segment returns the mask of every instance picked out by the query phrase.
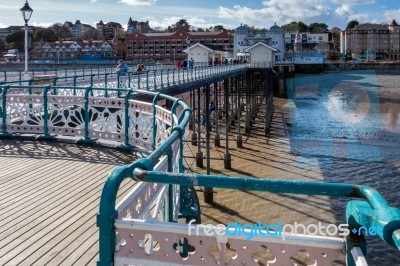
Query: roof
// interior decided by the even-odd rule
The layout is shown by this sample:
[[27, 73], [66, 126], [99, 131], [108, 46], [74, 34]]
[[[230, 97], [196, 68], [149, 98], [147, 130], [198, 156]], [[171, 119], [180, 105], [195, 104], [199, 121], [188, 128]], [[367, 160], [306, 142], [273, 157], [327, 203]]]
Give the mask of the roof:
[[266, 47], [274, 52], [278, 52], [278, 50], [277, 49], [266, 44], [261, 42], [259, 42], [243, 50], [246, 52], [248, 52], [258, 46], [262, 45], [262, 46]]
[[235, 29], [235, 34], [242, 34], [247, 35], [248, 33], [247, 28], [241, 24], [241, 26], [239, 26], [239, 27]]
[[368, 30], [372, 29], [379, 30], [388, 30], [388, 27], [386, 25], [376, 24], [368, 23], [363, 24], [357, 25], [353, 28], [347, 30]]
[[272, 26], [271, 26], [269, 31], [273, 33], [281, 33], [282, 31], [280, 27], [276, 25], [276, 23]]
[[391, 26], [399, 26], [395, 20], [393, 19], [390, 25]]
[[194, 48], [199, 46], [202, 47], [210, 52], [217, 52], [215, 51], [225, 52], [221, 47], [212, 45], [197, 43], [193, 45], [184, 50], [183, 52], [186, 52]]

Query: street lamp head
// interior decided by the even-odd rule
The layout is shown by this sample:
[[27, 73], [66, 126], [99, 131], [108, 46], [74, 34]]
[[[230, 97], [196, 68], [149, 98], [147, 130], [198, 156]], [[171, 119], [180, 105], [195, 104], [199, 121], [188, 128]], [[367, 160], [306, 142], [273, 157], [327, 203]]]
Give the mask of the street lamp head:
[[25, 4], [20, 10], [22, 14], [26, 24], [29, 20], [33, 12], [33, 9], [29, 6], [28, 1], [29, 0], [26, 0], [26, 3]]

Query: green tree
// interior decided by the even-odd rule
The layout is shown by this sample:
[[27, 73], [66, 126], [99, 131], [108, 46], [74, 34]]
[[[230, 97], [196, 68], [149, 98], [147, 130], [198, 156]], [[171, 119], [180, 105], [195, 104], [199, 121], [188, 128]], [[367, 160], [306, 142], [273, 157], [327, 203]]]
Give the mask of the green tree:
[[311, 23], [308, 27], [309, 31], [312, 33], [323, 33], [328, 32], [328, 25], [324, 23], [320, 23], [314, 22], [315, 23]]
[[298, 23], [298, 31], [301, 32], [308, 32], [309, 30], [308, 26], [304, 23], [300, 21]]
[[52, 27], [48, 27], [50, 28], [41, 29], [37, 31], [36, 32], [34, 36], [34, 41], [39, 41], [41, 40], [47, 42], [53, 42], [58, 40], [58, 38]]
[[3, 39], [0, 39], [0, 51], [6, 51], [6, 44]]
[[214, 27], [214, 31], [217, 32], [223, 31], [226, 30], [223, 25], [217, 25], [215, 26]]
[[25, 35], [24, 30], [19, 30], [7, 35], [5, 39], [7, 49], [14, 49], [23, 50], [24, 48], [24, 41]]
[[57, 40], [61, 41], [62, 40], [71, 40], [73, 37], [73, 35], [71, 31], [68, 27], [61, 24], [54, 24], [52, 27], [57, 37]]
[[[88, 28], [90, 29], [87, 29], [84, 33], [82, 37], [83, 40], [97, 40], [98, 38], [98, 32], [97, 30], [93, 28]], [[123, 38], [125, 37], [123, 36], [122, 36]]]
[[359, 25], [359, 22], [356, 20], [353, 20], [349, 21], [346, 27], [346, 29], [350, 29], [356, 27], [354, 26]]
[[181, 19], [173, 26], [175, 26], [175, 30], [178, 31], [188, 32], [190, 29], [190, 25], [187, 21], [186, 19]]
[[304, 23], [300, 21], [298, 22], [294, 21], [290, 23], [285, 25], [281, 25], [283, 26], [281, 27], [283, 31], [292, 31], [307, 32], [309, 31], [309, 27]]

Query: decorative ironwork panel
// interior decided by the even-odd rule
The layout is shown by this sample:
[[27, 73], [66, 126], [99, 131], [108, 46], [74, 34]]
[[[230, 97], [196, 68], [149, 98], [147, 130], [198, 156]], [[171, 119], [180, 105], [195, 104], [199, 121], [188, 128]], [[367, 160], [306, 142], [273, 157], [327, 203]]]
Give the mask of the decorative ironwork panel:
[[156, 122], [157, 126], [156, 137], [156, 147], [170, 135], [171, 125], [171, 112], [159, 106], [156, 106]]
[[[344, 243], [342, 239], [329, 239], [321, 237], [310, 238], [306, 236], [295, 236], [296, 240], [284, 241], [277, 237], [255, 238], [251, 240], [245, 240], [246, 236], [229, 237], [216, 233], [216, 228], [208, 225], [200, 225], [190, 230], [190, 225], [167, 223], [163, 224], [145, 223], [138, 223], [130, 220], [117, 224], [116, 242], [117, 246], [114, 254], [115, 262], [124, 265], [148, 265], [162, 262], [177, 265], [267, 265], [293, 265], [297, 264], [306, 265], [344, 265]], [[223, 225], [218, 231], [226, 231]], [[207, 234], [204, 233], [205, 227], [209, 229]]]
[[129, 144], [143, 148], [147, 150], [152, 150], [152, 142], [153, 138], [152, 134], [153, 130], [153, 107], [151, 103], [147, 103], [133, 100], [129, 100]]
[[[84, 98], [79, 96], [48, 95], [48, 126], [50, 134], [80, 136], [84, 136], [85, 119], [84, 102]], [[62, 92], [67, 94], [71, 94], [70, 90], [58, 90], [57, 93]]]
[[10, 133], [24, 132], [27, 133], [42, 133], [43, 131], [44, 110], [43, 103], [43, 96], [39, 95], [17, 94], [10, 94], [6, 96], [7, 102], [6, 110], [7, 116], [6, 120], [7, 122], [7, 131]]

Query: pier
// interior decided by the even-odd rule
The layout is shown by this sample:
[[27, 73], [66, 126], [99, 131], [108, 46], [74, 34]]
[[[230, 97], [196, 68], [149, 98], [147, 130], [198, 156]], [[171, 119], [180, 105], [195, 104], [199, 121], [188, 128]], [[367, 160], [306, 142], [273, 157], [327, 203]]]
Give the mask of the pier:
[[[348, 219], [351, 228], [376, 225], [386, 228], [380, 237], [391, 246], [399, 246], [398, 239], [400, 211], [388, 205], [384, 199], [371, 188], [347, 184], [259, 179], [209, 175], [190, 175], [185, 164], [184, 144], [196, 149], [195, 161], [198, 168], [205, 165], [210, 172], [210, 142], [225, 147], [224, 166], [227, 170], [233, 166], [229, 147], [243, 148], [243, 136], [250, 135], [255, 118], [260, 119], [259, 113], [263, 113], [264, 135], [269, 136], [273, 111], [272, 68], [258, 64], [240, 64], [242, 65], [202, 66], [191, 69], [178, 69], [172, 68], [148, 70], [138, 75], [119, 75], [106, 70], [96, 73], [59, 76], [46, 73], [47, 77], [36, 80], [12, 80], [5, 72], [1, 87], [1, 130], [4, 165], [14, 161], [0, 179], [6, 192], [3, 196], [2, 208], [10, 210], [0, 225], [14, 228], [3, 232], [0, 244], [9, 250], [0, 258], [1, 264], [10, 265], [31, 261], [40, 264], [60, 263], [81, 265], [95, 262], [99, 265], [169, 263], [174, 265], [187, 264], [234, 264], [238, 261], [251, 265], [260, 262], [276, 261], [280, 265], [290, 262], [295, 257], [308, 257], [299, 252], [308, 246], [306, 253], [324, 265], [340, 259], [351, 263], [353, 257], [362, 257], [362, 248], [353, 244], [346, 244], [344, 239], [335, 237], [288, 237], [286, 242], [271, 238], [257, 238], [248, 242], [242, 237], [219, 238], [214, 228], [210, 236], [200, 229], [200, 236], [186, 236], [188, 225], [175, 222], [182, 220], [201, 223], [199, 200], [194, 190], [196, 186], [204, 187], [204, 202], [213, 203], [213, 188], [226, 188], [246, 190], [358, 198], [362, 201], [350, 201]], [[237, 136], [236, 143], [230, 143], [228, 135], [233, 133]], [[56, 151], [40, 153], [31, 150], [48, 150], [49, 146]], [[71, 176], [67, 174], [74, 168], [82, 170]], [[38, 146], [38, 140], [47, 141], [46, 147]], [[366, 219], [368, 213], [373, 213], [376, 219]], [[112, 154], [118, 150], [124, 151], [123, 155]], [[94, 221], [100, 230], [98, 235], [94, 225]], [[68, 163], [62, 161], [69, 156]]]

